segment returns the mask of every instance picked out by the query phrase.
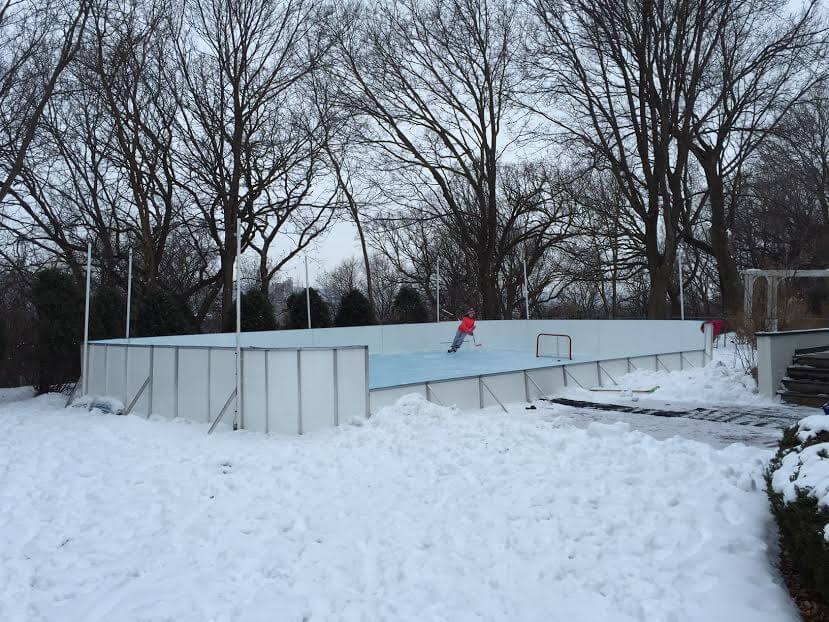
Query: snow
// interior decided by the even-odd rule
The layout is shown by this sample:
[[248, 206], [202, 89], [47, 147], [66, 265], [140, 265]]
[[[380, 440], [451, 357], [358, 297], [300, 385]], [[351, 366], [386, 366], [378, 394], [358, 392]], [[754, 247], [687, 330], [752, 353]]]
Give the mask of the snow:
[[740, 620], [784, 622], [799, 619], [769, 559], [771, 519], [761, 477], [770, 451], [736, 445], [720, 449], [679, 438], [659, 441], [622, 423], [574, 426], [560, 417], [547, 418], [535, 412], [456, 411], [410, 395], [361, 424], [304, 437], [271, 437], [245, 432], [221, 432], [208, 437], [204, 425], [62, 408], [62, 396], [46, 396], [0, 405], [0, 576], [0, 619], [5, 622], [84, 621], [449, 620], [683, 621]]
[[782, 493], [786, 502], [790, 503], [796, 500], [798, 490], [806, 491], [817, 500], [819, 506], [829, 507], [829, 443], [818, 443], [799, 450], [792, 450], [784, 456], [780, 468], [775, 471], [772, 479], [773, 489], [777, 492]]
[[829, 433], [829, 416], [820, 414], [806, 417], [802, 419], [798, 422], [798, 438], [801, 442], [805, 442], [814, 438], [819, 434], [823, 432]]
[[0, 388], [0, 404], [26, 399], [31, 399], [34, 395], [34, 389], [30, 386], [23, 386], [25, 387], [5, 388]]
[[[680, 371], [635, 370], [616, 378], [620, 392], [597, 392], [572, 386], [560, 394], [566, 397], [588, 401], [629, 405], [635, 403], [640, 406], [661, 407], [680, 404], [687, 407], [715, 405], [721, 407], [735, 406], [770, 407], [778, 405], [774, 400], [758, 393], [756, 381], [743, 369], [737, 350], [738, 346], [730, 340], [725, 340], [729, 347], [715, 348], [713, 361], [705, 366], [687, 367]], [[630, 393], [635, 389], [648, 389], [658, 387], [653, 393]]]

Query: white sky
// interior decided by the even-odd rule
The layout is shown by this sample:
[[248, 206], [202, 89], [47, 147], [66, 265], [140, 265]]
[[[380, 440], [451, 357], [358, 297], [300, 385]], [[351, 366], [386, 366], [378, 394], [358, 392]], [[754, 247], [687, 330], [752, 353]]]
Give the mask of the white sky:
[[[312, 286], [316, 284], [321, 273], [331, 270], [344, 259], [357, 256], [362, 261], [361, 252], [355, 226], [350, 222], [337, 222], [331, 226], [323, 239], [309, 246], [308, 257], [310, 282]], [[278, 281], [287, 278], [292, 278], [297, 285], [304, 285], [304, 255], [300, 254], [285, 266], [276, 277]]]

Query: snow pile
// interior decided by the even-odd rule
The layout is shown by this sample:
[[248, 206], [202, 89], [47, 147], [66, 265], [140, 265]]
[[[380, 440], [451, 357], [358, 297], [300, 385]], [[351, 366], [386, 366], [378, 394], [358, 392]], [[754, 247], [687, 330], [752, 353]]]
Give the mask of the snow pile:
[[584, 429], [529, 413], [460, 412], [408, 396], [359, 425], [305, 437], [267, 437], [246, 432], [207, 434], [204, 425], [130, 417], [98, 417], [79, 409], [62, 409], [59, 396], [0, 406], [0, 507], [0, 621], [31, 622], [74, 620], [164, 621], [437, 620], [499, 620], [593, 622], [748, 620], [755, 622], [785, 622], [799, 619], [769, 561], [767, 546], [770, 517], [761, 482], [768, 452], [737, 445], [721, 450], [682, 439], [659, 441], [621, 425], [591, 424]]
[[[679, 402], [698, 405], [710, 405], [714, 404], [723, 406], [736, 405], [771, 406], [775, 403], [769, 398], [757, 393], [756, 381], [739, 367], [730, 366], [721, 360], [715, 360], [703, 367], [690, 367], [680, 371], [650, 370], [634, 370], [615, 379], [621, 392], [596, 392], [570, 387], [562, 392], [566, 396], [589, 401], [626, 402], [639, 396], [642, 402]], [[637, 394], [631, 390], [649, 389], [653, 387], [659, 387], [651, 393]]]

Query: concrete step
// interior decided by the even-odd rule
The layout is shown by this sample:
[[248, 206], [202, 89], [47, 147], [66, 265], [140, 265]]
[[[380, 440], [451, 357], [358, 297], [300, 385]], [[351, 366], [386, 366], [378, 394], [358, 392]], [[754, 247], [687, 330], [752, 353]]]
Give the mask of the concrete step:
[[783, 378], [783, 384], [788, 391], [793, 391], [798, 393], [816, 395], [823, 395], [828, 402], [829, 400], [829, 380], [798, 379], [788, 378]]
[[794, 363], [798, 365], [824, 369], [829, 369], [829, 352], [815, 352], [817, 353], [812, 353], [797, 355], [794, 358]]
[[787, 377], [794, 379], [808, 379], [829, 381], [829, 369], [800, 365], [790, 365], [787, 369]]
[[797, 391], [779, 391], [780, 394], [784, 402], [791, 404], [795, 404], [817, 408], [821, 408], [823, 404], [829, 402], [829, 396], [825, 395], [819, 395], [796, 392]]

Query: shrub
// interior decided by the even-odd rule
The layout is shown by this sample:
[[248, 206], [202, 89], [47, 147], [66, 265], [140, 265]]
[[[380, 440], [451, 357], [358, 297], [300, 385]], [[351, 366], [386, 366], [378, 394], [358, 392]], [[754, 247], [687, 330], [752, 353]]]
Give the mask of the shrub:
[[[240, 303], [241, 311], [241, 328], [242, 332], [255, 331], [269, 331], [277, 328], [274, 310], [266, 294], [258, 287], [242, 294]], [[230, 332], [235, 331], [236, 324], [236, 310], [235, 301], [231, 314], [231, 323]]]
[[[809, 584], [829, 603], [829, 507], [821, 504], [815, 494], [815, 464], [829, 461], [829, 430], [804, 435], [804, 419], [799, 425], [786, 430], [777, 451], [766, 472], [767, 489], [773, 514], [779, 527], [782, 544], [799, 573], [803, 582]], [[829, 424], [829, 417], [824, 418]]]
[[0, 361], [4, 361], [5, 354], [6, 350], [6, 342], [7, 338], [6, 331], [6, 320], [4, 315], [0, 315]]
[[35, 275], [32, 286], [31, 297], [36, 316], [36, 342], [35, 346], [37, 363], [36, 390], [40, 393], [52, 391], [77, 378], [80, 372], [80, 345], [83, 322], [82, 294], [70, 275], [57, 269], [45, 269]]
[[[287, 328], [292, 329], [298, 329], [307, 328], [308, 324], [307, 316], [306, 293], [304, 289], [291, 295], [287, 298], [288, 318]], [[309, 292], [311, 312], [312, 327], [316, 328], [327, 327], [331, 327], [331, 316], [329, 307], [319, 294], [315, 288], [310, 288]]]
[[428, 321], [428, 312], [420, 294], [413, 288], [406, 286], [402, 286], [399, 290], [394, 300], [392, 310], [392, 315], [394, 323], [422, 323]]
[[335, 320], [335, 326], [362, 326], [375, 324], [376, 321], [368, 299], [359, 290], [353, 289], [343, 295]]
[[157, 285], [149, 285], [144, 288], [139, 297], [137, 305], [133, 312], [133, 334], [138, 337], [143, 337], [188, 334], [196, 331], [196, 323], [191, 311], [184, 300], [178, 296]]
[[90, 339], [107, 339], [123, 337], [125, 333], [126, 308], [125, 297], [117, 287], [111, 286], [101, 286], [94, 291], [90, 303]]

